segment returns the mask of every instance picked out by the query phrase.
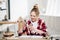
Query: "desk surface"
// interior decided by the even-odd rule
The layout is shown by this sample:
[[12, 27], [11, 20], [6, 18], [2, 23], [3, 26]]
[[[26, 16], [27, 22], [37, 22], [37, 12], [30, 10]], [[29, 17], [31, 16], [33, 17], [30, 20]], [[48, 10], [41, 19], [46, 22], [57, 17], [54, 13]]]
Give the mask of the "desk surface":
[[40, 36], [28, 36], [30, 37], [26, 36], [28, 37], [9, 37], [5, 39], [10, 40], [15, 40], [13, 39], [18, 40], [48, 40], [50, 39], [40, 38]]

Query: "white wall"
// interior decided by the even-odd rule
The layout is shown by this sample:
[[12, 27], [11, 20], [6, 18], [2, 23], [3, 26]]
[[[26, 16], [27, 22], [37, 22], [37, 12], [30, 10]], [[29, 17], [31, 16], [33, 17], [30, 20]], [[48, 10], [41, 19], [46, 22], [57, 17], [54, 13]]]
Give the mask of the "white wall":
[[[60, 4], [60, 0], [52, 0], [46, 1], [48, 0], [41, 0], [43, 1], [39, 0], [10, 0], [10, 5], [11, 11], [10, 9], [11, 13], [11, 21], [13, 21], [17, 20], [19, 16], [26, 17], [26, 14], [27, 16], [30, 12], [30, 11], [35, 4], [38, 4], [39, 5], [39, 9], [41, 13], [40, 13], [41, 15], [43, 10], [44, 11], [43, 9], [45, 8], [46, 8], [47, 5], [47, 11], [46, 9], [45, 9], [46, 13], [45, 15], [50, 16], [60, 16], [60, 11], [58, 10], [60, 10], [59, 6], [60, 8], [59, 2]], [[48, 6], [47, 4], [48, 1]]]
[[59, 13], [58, 14], [56, 14], [60, 16], [60, 0], [57, 0], [57, 10], [56, 8], [57, 12], [55, 13]]
[[10, 9], [11, 13], [10, 12], [11, 15], [11, 21], [16, 21], [20, 16], [25, 17], [27, 14], [27, 0], [10, 0], [10, 7], [11, 11]]
[[39, 0], [28, 0], [28, 12], [29, 14], [31, 10], [35, 4], [39, 4]]
[[46, 10], [46, 8], [48, 0], [28, 0], [28, 12], [29, 14], [31, 10], [35, 4], [38, 4], [39, 9], [41, 13], [41, 14], [45, 12]]
[[51, 16], [60, 16], [60, 0], [49, 0], [48, 3], [47, 8], [46, 15]]

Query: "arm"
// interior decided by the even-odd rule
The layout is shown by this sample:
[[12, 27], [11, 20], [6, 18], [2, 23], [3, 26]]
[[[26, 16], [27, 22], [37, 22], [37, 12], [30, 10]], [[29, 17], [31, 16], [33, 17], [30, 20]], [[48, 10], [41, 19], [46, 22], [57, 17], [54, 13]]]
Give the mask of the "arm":
[[18, 31], [16, 32], [21, 33], [22, 33], [22, 28], [20, 26], [20, 22], [18, 22]]
[[[35, 29], [36, 33], [43, 34], [43, 33], [46, 34], [46, 26], [44, 22], [42, 22], [39, 29]], [[41, 27], [42, 27], [42, 28], [41, 29]]]
[[21, 18], [23, 17], [19, 17], [18, 22], [17, 20], [18, 26], [18, 33], [22, 33], [23, 32], [23, 28], [25, 25], [25, 23], [23, 19]]

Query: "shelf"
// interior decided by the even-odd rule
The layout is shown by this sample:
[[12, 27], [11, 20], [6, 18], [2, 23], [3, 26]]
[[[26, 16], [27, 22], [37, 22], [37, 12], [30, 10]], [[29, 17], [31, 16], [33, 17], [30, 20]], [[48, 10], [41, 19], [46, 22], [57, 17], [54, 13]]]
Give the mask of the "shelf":
[[16, 22], [12, 22], [6, 21], [0, 21], [0, 24], [16, 24]]

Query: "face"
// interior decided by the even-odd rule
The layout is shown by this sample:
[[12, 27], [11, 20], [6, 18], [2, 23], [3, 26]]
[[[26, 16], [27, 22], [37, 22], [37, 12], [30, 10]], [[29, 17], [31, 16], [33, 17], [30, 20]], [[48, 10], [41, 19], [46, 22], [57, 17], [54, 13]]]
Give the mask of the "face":
[[38, 16], [37, 17], [34, 11], [33, 10], [30, 14], [31, 21], [34, 22], [37, 20]]

